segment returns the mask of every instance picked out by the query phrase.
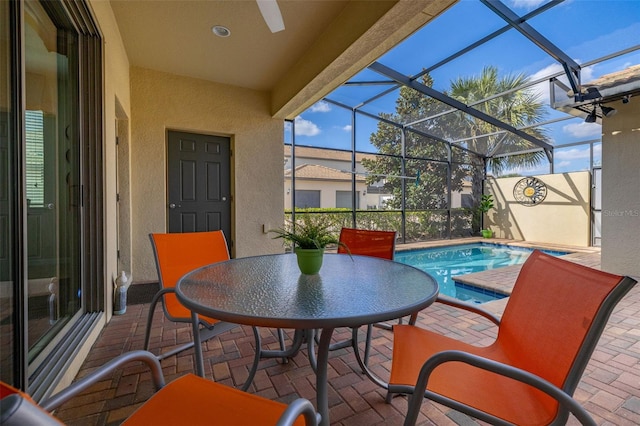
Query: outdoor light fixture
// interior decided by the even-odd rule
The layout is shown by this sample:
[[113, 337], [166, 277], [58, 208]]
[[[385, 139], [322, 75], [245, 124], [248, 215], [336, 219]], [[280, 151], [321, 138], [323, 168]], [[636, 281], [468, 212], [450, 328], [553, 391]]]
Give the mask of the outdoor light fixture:
[[585, 122], [588, 123], [592, 123], [596, 122], [596, 108], [595, 105], [591, 113], [585, 118]]
[[225, 37], [229, 37], [231, 33], [229, 29], [226, 27], [220, 25], [216, 25], [212, 27], [212, 32], [217, 36], [225, 38]]
[[604, 117], [610, 117], [616, 114], [617, 112], [617, 110], [613, 108], [600, 105], [601, 110]]

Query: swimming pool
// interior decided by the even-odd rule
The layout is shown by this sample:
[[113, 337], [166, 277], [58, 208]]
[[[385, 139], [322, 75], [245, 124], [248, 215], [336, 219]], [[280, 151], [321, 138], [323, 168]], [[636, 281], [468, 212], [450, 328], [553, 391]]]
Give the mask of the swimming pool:
[[[396, 252], [395, 260], [418, 268], [428, 273], [438, 281], [441, 293], [458, 299], [476, 303], [481, 303], [506, 297], [505, 295], [454, 281], [451, 277], [504, 267], [523, 263], [533, 250], [527, 248], [480, 242], [475, 243]], [[541, 250], [546, 253], [557, 256], [567, 254], [567, 252]]]

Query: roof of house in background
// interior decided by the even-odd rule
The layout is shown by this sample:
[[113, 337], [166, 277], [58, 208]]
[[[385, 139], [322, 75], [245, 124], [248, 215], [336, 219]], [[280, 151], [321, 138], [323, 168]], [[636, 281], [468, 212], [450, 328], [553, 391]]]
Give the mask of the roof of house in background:
[[[351, 152], [347, 151], [326, 149], [301, 146], [296, 146], [295, 149], [296, 158], [320, 159], [327, 160], [351, 161]], [[356, 161], [360, 161], [364, 158], [371, 159], [375, 159], [375, 155], [371, 154], [356, 154]], [[291, 157], [291, 145], [284, 145], [284, 154], [286, 158]]]
[[[328, 167], [312, 164], [303, 164], [295, 168], [295, 172], [296, 180], [302, 179], [311, 180], [338, 181], [351, 181], [351, 173]], [[285, 170], [285, 179], [291, 179], [291, 169]], [[357, 175], [355, 181], [362, 182], [366, 181], [364, 177]]]

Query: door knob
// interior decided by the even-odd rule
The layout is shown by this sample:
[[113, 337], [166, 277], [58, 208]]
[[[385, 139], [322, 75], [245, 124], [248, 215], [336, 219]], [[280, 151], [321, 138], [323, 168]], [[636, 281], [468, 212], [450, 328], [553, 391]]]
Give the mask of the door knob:
[[170, 209], [175, 209], [176, 207], [177, 206], [173, 203], [170, 203], [169, 206]]

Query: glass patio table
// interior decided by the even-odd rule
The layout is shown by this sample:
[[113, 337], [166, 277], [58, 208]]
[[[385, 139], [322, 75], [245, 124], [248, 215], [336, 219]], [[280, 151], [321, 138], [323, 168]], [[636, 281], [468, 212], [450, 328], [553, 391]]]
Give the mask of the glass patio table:
[[[295, 254], [276, 254], [234, 259], [202, 267], [191, 272], [180, 279], [176, 286], [177, 297], [192, 313], [194, 329], [198, 326], [198, 314], [229, 322], [253, 326], [295, 329], [299, 341], [299, 331], [310, 331], [305, 338], [313, 342], [313, 330], [321, 330], [316, 360], [310, 341], [309, 354], [312, 365], [316, 363], [316, 376], [317, 408], [323, 425], [329, 425], [327, 386], [328, 353], [333, 330], [338, 327], [355, 327], [391, 320], [418, 312], [431, 304], [437, 297], [438, 285], [430, 275], [411, 266], [383, 259], [353, 255], [326, 254], [319, 274], [311, 276], [300, 274]], [[202, 349], [194, 330], [197, 374], [204, 376]], [[277, 357], [283, 353], [274, 351], [262, 351]]]

